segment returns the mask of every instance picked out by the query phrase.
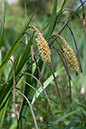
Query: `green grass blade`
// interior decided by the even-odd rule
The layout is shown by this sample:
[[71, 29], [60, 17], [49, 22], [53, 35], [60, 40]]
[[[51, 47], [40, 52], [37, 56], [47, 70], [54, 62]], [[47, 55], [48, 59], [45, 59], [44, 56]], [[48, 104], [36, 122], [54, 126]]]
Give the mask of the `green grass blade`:
[[62, 6], [58, 15], [57, 16], [57, 21], [60, 19], [62, 12], [63, 9], [67, 1], [68, 0], [64, 0]]
[[[51, 19], [52, 21], [51, 22], [49, 26], [48, 33], [47, 31], [46, 38], [51, 36], [52, 33], [55, 27], [56, 22], [56, 18], [55, 18], [57, 10], [57, 0], [54, 0], [54, 5], [52, 14]], [[53, 19], [54, 20], [52, 20], [52, 19]]]
[[5, 16], [5, 0], [3, 0], [2, 9], [2, 14], [1, 21], [0, 34], [0, 50], [1, 48], [2, 41], [4, 29]]
[[23, 66], [26, 62], [26, 60], [28, 56], [30, 53], [30, 47], [32, 40], [33, 36], [32, 34], [32, 38], [29, 40], [25, 50], [23, 53], [23, 54], [17, 66], [16, 71], [15, 73], [18, 74], [22, 68]]
[[[39, 96], [43, 91], [44, 90], [40, 87], [36, 92], [33, 97], [32, 104], [34, 103]], [[50, 84], [53, 79], [53, 75], [51, 75], [44, 83], [44, 89]], [[60, 69], [54, 73], [55, 75], [56, 76], [57, 76], [65, 69], [63, 68]]]
[[[3, 0], [2, 9], [2, 15], [1, 20], [0, 33], [0, 66], [2, 62], [2, 51], [1, 53], [2, 40], [4, 31], [4, 27], [5, 17], [5, 0]], [[0, 71], [0, 75], [1, 77], [1, 73]], [[1, 83], [0, 85], [1, 87]], [[0, 78], [0, 80], [1, 80], [1, 79]]]
[[53, 123], [52, 125], [54, 126], [55, 125], [59, 122], [72, 115], [75, 114], [81, 110], [79, 109], [80, 110], [76, 110], [69, 113], [65, 115], [59, 119], [54, 122]]
[[27, 11], [26, 4], [25, 5], [25, 23], [27, 23], [28, 19]]
[[[24, 100], [23, 105], [20, 113], [19, 124], [20, 124], [21, 129], [23, 128], [25, 122], [25, 118], [27, 118], [27, 115], [29, 111], [29, 109], [28, 109], [28, 105], [26, 104], [27, 102], [26, 100]], [[30, 102], [32, 101], [32, 99], [35, 92], [34, 89], [31, 88], [32, 88], [26, 85], [25, 85], [25, 93], [24, 94], [26, 95], [27, 98], [29, 99]], [[29, 80], [28, 80], [31, 85], [33, 85], [35, 88], [37, 87], [37, 81], [35, 80], [33, 78], [31, 79], [31, 77], [27, 76]], [[39, 78], [39, 74], [38, 74], [38, 71], [36, 66], [35, 72], [34, 72], [34, 76], [36, 76], [37, 78]], [[42, 69], [43, 63], [40, 59], [38, 63], [39, 64], [40, 70]], [[28, 71], [31, 72], [31, 71]], [[29, 65], [29, 64], [28, 64]], [[31, 80], [30, 79], [31, 79]]]
[[[16, 69], [16, 84], [18, 79], [20, 79], [19, 77], [17, 77], [17, 75], [20, 71], [26, 62], [26, 58], [27, 58], [28, 54], [30, 51], [29, 49], [30, 49], [30, 45], [32, 41], [32, 38], [28, 41], [28, 44], [19, 62], [18, 66], [17, 66], [17, 69]], [[6, 99], [7, 97], [9, 95], [13, 85], [12, 83], [13, 83], [13, 78], [12, 77], [8, 85], [3, 86], [3, 88], [0, 90], [0, 95], [2, 96], [0, 97], [0, 103], [2, 103], [4, 101], [4, 99]], [[8, 92], [8, 95], [7, 95]], [[2, 92], [3, 91], [3, 92]], [[7, 96], [6, 95], [7, 95]]]
[[[21, 47], [14, 61], [14, 66], [17, 66], [19, 61], [20, 55], [22, 51], [22, 48], [25, 46], [21, 46]], [[12, 68], [8, 76], [8, 81], [12, 78], [13, 74], [13, 70]]]
[[0, 112], [0, 127], [2, 127], [2, 126], [4, 119], [7, 109], [8, 104], [10, 99], [8, 97], [8, 101], [7, 99], [6, 103]]
[[64, 29], [66, 26], [66, 25], [71, 19], [74, 15], [80, 8], [86, 1], [86, 0], [74, 11], [66, 22], [65, 26], [63, 27], [59, 34], [61, 34]]
[[27, 29], [27, 28], [32, 20], [32, 19], [34, 15], [35, 11], [34, 12], [29, 21], [29, 22], [26, 23], [19, 35], [17, 39], [12, 46], [9, 52], [8, 53], [0, 66], [0, 73], [1, 71], [4, 67], [8, 61], [9, 59], [12, 55], [18, 46], [20, 42], [24, 35], [24, 33]]
[[75, 120], [71, 122], [63, 129], [71, 129], [71, 127], [72, 127], [76, 124], [81, 122], [82, 121]]
[[54, 3], [53, 11], [51, 19], [47, 26], [46, 25], [45, 29], [49, 26], [48, 32], [47, 32], [46, 36], [48, 39], [49, 35], [50, 37], [53, 32], [58, 20], [60, 19], [62, 12], [63, 9], [67, 1], [68, 0], [64, 0], [64, 1], [61, 8], [59, 12], [57, 14], [57, 0], [55, 0]]
[[0, 111], [2, 108], [5, 104], [10, 95], [12, 88], [13, 84], [12, 83], [12, 79], [8, 85], [4, 84], [6, 85], [2, 85], [4, 86], [0, 89]]
[[15, 119], [9, 128], [10, 129], [16, 129], [17, 127], [17, 123], [16, 119]]
[[86, 115], [86, 111], [82, 109], [81, 108], [81, 112], [82, 112], [85, 117]]

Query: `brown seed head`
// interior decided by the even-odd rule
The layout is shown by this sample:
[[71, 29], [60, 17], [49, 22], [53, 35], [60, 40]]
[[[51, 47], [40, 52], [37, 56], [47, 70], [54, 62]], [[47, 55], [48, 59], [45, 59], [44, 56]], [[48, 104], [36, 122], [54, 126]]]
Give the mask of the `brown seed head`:
[[77, 75], [78, 75], [78, 66], [77, 59], [74, 52], [72, 48], [71, 49], [69, 45], [65, 45], [63, 50], [65, 55], [65, 57], [67, 61], [67, 63], [68, 63], [71, 70]]
[[64, 45], [63, 52], [64, 50], [64, 54], [68, 64], [69, 64], [70, 69], [77, 75], [78, 75], [78, 66], [77, 59], [73, 50], [68, 44], [66, 40], [61, 36], [56, 34], [57, 35], [52, 35], [60, 39]]
[[44, 63], [48, 64], [51, 60], [50, 54], [50, 50], [48, 44], [38, 29], [33, 26], [33, 30], [34, 29], [36, 33], [38, 38], [36, 38], [36, 40], [39, 52]]

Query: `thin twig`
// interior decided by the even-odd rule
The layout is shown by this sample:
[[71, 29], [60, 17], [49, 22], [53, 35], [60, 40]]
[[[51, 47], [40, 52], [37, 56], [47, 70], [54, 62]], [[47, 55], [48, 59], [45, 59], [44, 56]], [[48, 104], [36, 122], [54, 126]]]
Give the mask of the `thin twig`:
[[19, 43], [21, 43], [25, 45], [28, 45], [22, 41]]
[[1, 81], [0, 82], [0, 83], [5, 84], [5, 82]]
[[71, 77], [68, 70], [68, 66], [66, 66], [67, 64], [65, 66], [65, 63], [60, 53], [57, 48], [56, 48], [51, 44], [47, 43], [50, 45], [54, 48], [59, 55], [62, 61], [66, 71], [69, 79], [69, 83], [70, 95], [70, 102], [72, 102], [72, 98], [71, 95], [72, 97], [71, 90]]
[[[3, 79], [8, 86], [8, 82], [2, 77], [0, 77], [2, 79], [2, 81]], [[3, 83], [4, 83], [5, 82], [3, 82]]]
[[34, 55], [34, 60], [36, 64], [37, 68], [39, 74], [40, 80], [43, 86], [43, 82], [40, 70], [39, 66], [36, 60], [35, 56]]
[[55, 117], [52, 106], [48, 97], [47, 93], [43, 87], [43, 86], [40, 82], [36, 77], [29, 73], [23, 73], [21, 74], [26, 74], [32, 76], [40, 85], [44, 92], [46, 97], [49, 104], [54, 118], [55, 118]]
[[69, 84], [70, 96], [70, 103], [72, 103], [72, 96], [71, 85], [71, 80], [69, 78]]
[[23, 33], [26, 34], [30, 37], [28, 38], [31, 38], [30, 34], [29, 34], [26, 32]]
[[[86, 30], [82, 20], [78, 14], [79, 13], [75, 12], [76, 15], [79, 19], [82, 25], [84, 31], [85, 39], [86, 41]], [[64, 9], [62, 12], [67, 11], [73, 11], [74, 13], [74, 10], [69, 8]], [[64, 25], [63, 24], [63, 26], [64, 26]]]
[[67, 20], [57, 33], [58, 34], [61, 32], [68, 22], [68, 20]]
[[71, 80], [71, 77], [68, 70], [67, 66], [66, 66], [64, 61], [60, 53], [56, 47], [49, 43], [48, 44], [54, 48], [59, 55], [62, 61], [66, 71], [70, 80]]
[[[68, 19], [65, 23], [60, 29], [57, 33], [58, 34], [61, 32], [68, 22]], [[56, 40], [54, 39], [49, 43], [51, 44]]]
[[56, 78], [52, 69], [49, 63], [48, 66], [50, 69], [53, 75], [55, 82], [57, 89], [58, 95], [61, 103], [62, 103], [59, 90], [58, 85], [56, 79]]
[[9, 60], [12, 62], [13, 68], [13, 107], [15, 114], [17, 122], [18, 129], [19, 129], [19, 124], [17, 116], [17, 112], [15, 102], [15, 74], [14, 63], [12, 59]]
[[59, 46], [62, 52], [63, 52], [63, 48], [62, 47], [58, 41], [54, 36], [53, 39], [55, 39]]
[[[82, 5], [82, 9], [83, 15], [83, 21], [85, 18], [85, 12], [84, 5]], [[83, 3], [82, 0], [80, 0], [81, 4]]]
[[30, 107], [33, 118], [36, 129], [38, 129], [38, 128], [35, 116], [33, 109], [27, 97], [22, 93], [18, 91], [15, 92], [18, 92], [20, 94], [25, 98], [28, 103], [29, 107]]

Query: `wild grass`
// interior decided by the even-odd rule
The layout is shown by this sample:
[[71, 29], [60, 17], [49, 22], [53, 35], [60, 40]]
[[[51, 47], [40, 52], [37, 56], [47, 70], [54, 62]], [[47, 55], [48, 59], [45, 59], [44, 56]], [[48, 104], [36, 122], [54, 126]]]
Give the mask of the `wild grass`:
[[[28, 21], [27, 10], [25, 6], [25, 24], [19, 32], [18, 36], [16, 36], [16, 30], [15, 32], [17, 26], [13, 27], [13, 29], [9, 30], [10, 35], [6, 33], [5, 26], [5, 14], [6, 16], [5, 7], [5, 1], [3, 0], [2, 5], [2, 10], [0, 30], [0, 128], [2, 129], [6, 128], [13, 129], [19, 128], [18, 129], [38, 128], [56, 129], [71, 129], [86, 128], [86, 106], [85, 102], [86, 98], [85, 94], [86, 90], [86, 81], [85, 77], [86, 69], [85, 70], [86, 58], [85, 53], [86, 47], [85, 43], [86, 31], [85, 25], [83, 23], [84, 19], [80, 21], [77, 16], [78, 23], [72, 19], [80, 9], [85, 4], [86, 0], [75, 10], [71, 12], [70, 16], [64, 22], [64, 18], [62, 14], [65, 8], [67, 0], [65, 0], [61, 6], [59, 11], [57, 13], [58, 0], [54, 0], [53, 10], [51, 18], [47, 24], [46, 19], [46, 14], [44, 21], [38, 27], [37, 20], [35, 20], [35, 23], [32, 22], [35, 16], [35, 13], [38, 7], [34, 11]], [[79, 64], [78, 77], [71, 71], [64, 53], [64, 45], [60, 40], [52, 36], [56, 34], [63, 37], [71, 47], [71, 51], [73, 49], [75, 55], [77, 59], [77, 63]], [[37, 44], [35, 39], [38, 39], [39, 47], [41, 46], [43, 42], [46, 42], [48, 47], [47, 52], [45, 46], [38, 49]], [[51, 52], [51, 62], [46, 62], [44, 57]], [[40, 36], [35, 34], [34, 29], [29, 28], [35, 25], [39, 32], [40, 32]], [[72, 60], [68, 58], [69, 62]], [[69, 25], [69, 30], [68, 28]], [[43, 59], [42, 57], [43, 54]]]

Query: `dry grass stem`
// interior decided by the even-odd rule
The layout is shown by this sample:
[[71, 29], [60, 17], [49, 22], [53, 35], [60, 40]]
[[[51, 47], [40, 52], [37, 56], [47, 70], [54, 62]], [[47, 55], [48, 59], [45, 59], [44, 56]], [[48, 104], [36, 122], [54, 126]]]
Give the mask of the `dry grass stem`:
[[43, 83], [42, 85], [40, 82], [36, 77], [29, 73], [23, 73], [21, 74], [26, 74], [32, 76], [40, 85], [44, 92], [46, 97], [49, 104], [54, 118], [55, 118], [55, 117], [52, 106], [48, 97], [47, 93], [43, 87]]
[[36, 129], [38, 129], [38, 128], [35, 116], [33, 109], [27, 97], [22, 93], [18, 91], [16, 91], [20, 94], [25, 98], [28, 103], [29, 107], [30, 107], [33, 118], [35, 125]]

